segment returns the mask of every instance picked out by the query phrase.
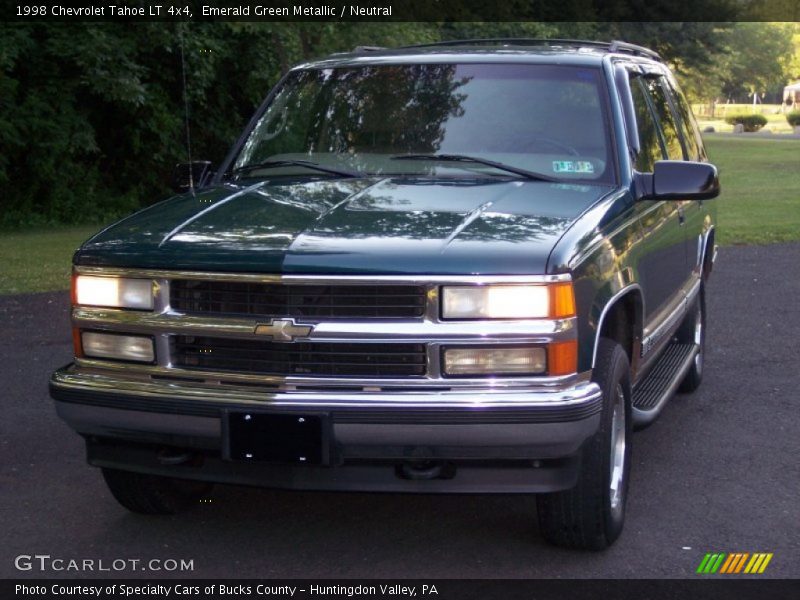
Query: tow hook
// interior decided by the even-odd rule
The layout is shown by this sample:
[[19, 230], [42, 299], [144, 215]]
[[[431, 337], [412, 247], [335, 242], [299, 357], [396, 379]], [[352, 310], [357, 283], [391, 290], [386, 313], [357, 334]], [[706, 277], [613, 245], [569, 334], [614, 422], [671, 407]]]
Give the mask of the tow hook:
[[159, 463], [163, 465], [169, 465], [171, 466], [185, 464], [190, 462], [196, 457], [195, 453], [173, 448], [163, 448], [158, 453], [156, 458]]
[[455, 464], [443, 461], [427, 461], [413, 461], [405, 462], [397, 466], [396, 472], [398, 477], [405, 479], [413, 480], [452, 479], [455, 475], [456, 469]]

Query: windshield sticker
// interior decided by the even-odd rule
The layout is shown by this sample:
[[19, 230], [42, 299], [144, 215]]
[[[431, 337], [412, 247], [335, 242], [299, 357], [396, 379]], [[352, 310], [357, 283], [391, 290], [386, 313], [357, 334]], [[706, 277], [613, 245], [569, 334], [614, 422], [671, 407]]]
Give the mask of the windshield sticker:
[[577, 173], [582, 174], [587, 173], [589, 174], [594, 173], [594, 165], [589, 161], [553, 161], [553, 171], [556, 173]]

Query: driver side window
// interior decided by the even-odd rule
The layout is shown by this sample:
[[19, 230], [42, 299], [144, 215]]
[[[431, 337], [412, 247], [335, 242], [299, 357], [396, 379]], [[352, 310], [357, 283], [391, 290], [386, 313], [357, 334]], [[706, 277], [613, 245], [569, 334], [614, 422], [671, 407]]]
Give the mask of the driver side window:
[[646, 92], [642, 85], [641, 77], [630, 75], [630, 87], [638, 132], [640, 149], [634, 165], [636, 170], [643, 173], [653, 172], [655, 162], [663, 159], [665, 155], [659, 138], [658, 127], [646, 96]]

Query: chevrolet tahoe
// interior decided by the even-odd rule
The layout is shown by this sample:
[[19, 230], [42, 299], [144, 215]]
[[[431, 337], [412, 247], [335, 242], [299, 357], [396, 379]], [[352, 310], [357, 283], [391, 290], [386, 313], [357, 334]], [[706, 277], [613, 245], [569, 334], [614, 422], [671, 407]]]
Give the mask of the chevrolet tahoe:
[[54, 373], [49, 386], [58, 414], [86, 440], [88, 463], [100, 467], [111, 492], [122, 505], [137, 513], [172, 513], [199, 501], [215, 482], [314, 490], [535, 494], [540, 532], [552, 544], [585, 549], [606, 549], [622, 532], [630, 476], [633, 430], [653, 422], [676, 391], [691, 392], [702, 382], [706, 326], [705, 285], [714, 264], [718, 176], [675, 78], [656, 53], [632, 44], [558, 40], [470, 40], [392, 49], [362, 48], [296, 66], [274, 87], [224, 161], [212, 171], [204, 161], [185, 165], [185, 191], [109, 226], [83, 244], [74, 255], [72, 318], [75, 360]]

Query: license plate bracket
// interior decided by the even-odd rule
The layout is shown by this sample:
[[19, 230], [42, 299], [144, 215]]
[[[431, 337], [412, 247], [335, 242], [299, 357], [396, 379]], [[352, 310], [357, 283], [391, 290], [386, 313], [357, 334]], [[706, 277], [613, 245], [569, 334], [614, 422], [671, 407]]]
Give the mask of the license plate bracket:
[[304, 465], [323, 465], [329, 463], [330, 451], [330, 425], [328, 416], [316, 414], [275, 413], [252, 411], [226, 411], [223, 420], [223, 456], [226, 460], [249, 462], [263, 462]]

